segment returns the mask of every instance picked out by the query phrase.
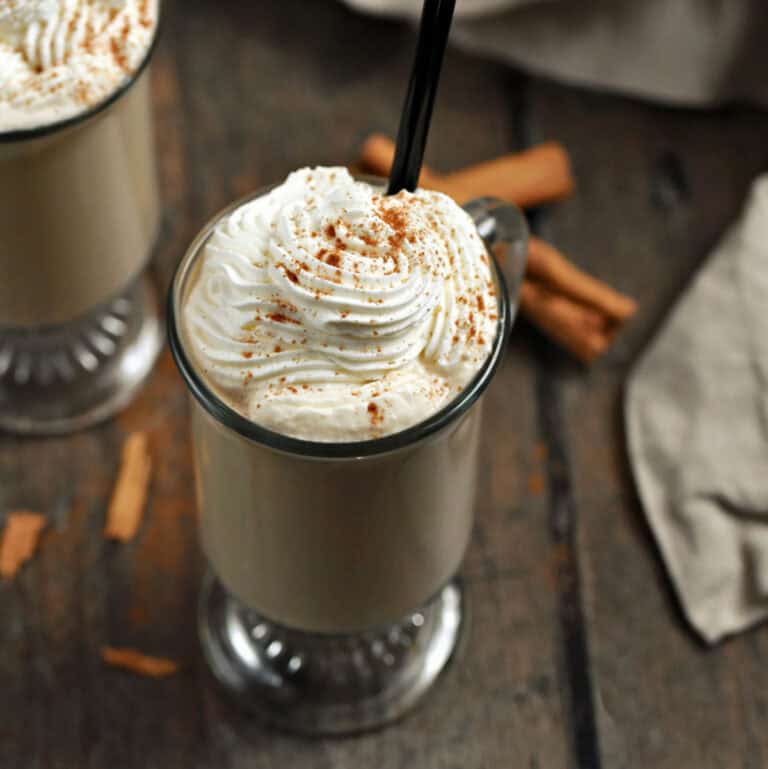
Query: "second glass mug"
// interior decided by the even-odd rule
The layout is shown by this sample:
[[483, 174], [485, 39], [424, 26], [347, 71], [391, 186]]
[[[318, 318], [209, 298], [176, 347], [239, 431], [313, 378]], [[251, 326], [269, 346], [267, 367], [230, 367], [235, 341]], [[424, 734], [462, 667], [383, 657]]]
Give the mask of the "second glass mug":
[[457, 574], [472, 530], [481, 414], [481, 395], [498, 369], [514, 316], [527, 248], [527, 226], [517, 208], [491, 199], [475, 200], [466, 206], [491, 254], [499, 305], [497, 332], [489, 357], [474, 378], [453, 401], [419, 424], [391, 436], [352, 443], [325, 443], [296, 439], [261, 428], [229, 407], [209, 388], [189, 355], [180, 313], [198, 259], [218, 220], [268, 189], [230, 205], [203, 228], [180, 263], [169, 296], [168, 320], [171, 351], [193, 397], [191, 417], [201, 541], [210, 568], [200, 596], [198, 624], [204, 654], [217, 681], [242, 704], [277, 726], [308, 734], [343, 734], [374, 728], [398, 718], [419, 700], [448, 663], [461, 637], [465, 600]]
[[63, 433], [79, 429], [109, 417], [130, 400], [150, 371], [163, 343], [156, 291], [145, 273], [158, 232], [161, 214], [155, 162], [149, 72], [157, 32], [136, 72], [103, 101], [72, 118], [34, 128], [0, 133], [0, 429], [29, 434]]

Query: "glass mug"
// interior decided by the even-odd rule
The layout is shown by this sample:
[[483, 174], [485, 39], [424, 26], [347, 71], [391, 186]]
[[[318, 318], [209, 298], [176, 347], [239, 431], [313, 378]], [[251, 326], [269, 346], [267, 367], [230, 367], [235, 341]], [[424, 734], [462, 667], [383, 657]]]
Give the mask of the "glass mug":
[[157, 181], [152, 127], [148, 66], [154, 47], [154, 39], [135, 75], [100, 104], [72, 118], [32, 129], [0, 132], [0, 394], [0, 428], [22, 433], [60, 433], [84, 427], [111, 415], [130, 399], [151, 369], [163, 342], [156, 292], [143, 274], [157, 235], [161, 212]]
[[489, 250], [503, 259], [509, 289], [496, 261], [492, 259], [499, 306], [497, 333], [489, 356], [474, 378], [454, 400], [424, 421], [395, 435], [353, 443], [325, 443], [297, 439], [267, 430], [243, 417], [216, 396], [192, 361], [181, 320], [181, 309], [200, 254], [219, 220], [266, 190], [229, 206], [204, 227], [179, 265], [169, 296], [168, 320], [171, 351], [191, 394], [191, 419], [202, 546], [209, 565], [199, 603], [199, 630], [204, 654], [217, 681], [244, 705], [277, 726], [312, 735], [349, 733], [380, 726], [402, 715], [429, 689], [452, 656], [461, 635], [465, 601], [457, 574], [472, 530], [482, 394], [497, 370], [511, 327], [527, 249], [527, 227], [518, 209], [486, 198], [467, 205]]

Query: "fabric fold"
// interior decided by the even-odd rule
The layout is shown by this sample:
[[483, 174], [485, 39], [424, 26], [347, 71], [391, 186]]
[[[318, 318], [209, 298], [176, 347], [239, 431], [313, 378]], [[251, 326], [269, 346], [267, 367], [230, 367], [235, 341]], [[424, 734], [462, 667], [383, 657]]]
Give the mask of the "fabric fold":
[[643, 506], [686, 615], [696, 630], [710, 643], [768, 617], [768, 175], [755, 182], [742, 218], [732, 227], [694, 279], [658, 335], [633, 370], [627, 386], [625, 409], [630, 459]]
[[[458, 0], [452, 38], [456, 43], [483, 56], [506, 61], [542, 75], [573, 84], [623, 92], [668, 103], [701, 106], [744, 100], [768, 106], [768, 81], [763, 74], [768, 66], [768, 50], [763, 43], [768, 32], [768, 4], [758, 0], [549, 0]], [[357, 10], [388, 16], [418, 17], [423, 0], [344, 0]]]

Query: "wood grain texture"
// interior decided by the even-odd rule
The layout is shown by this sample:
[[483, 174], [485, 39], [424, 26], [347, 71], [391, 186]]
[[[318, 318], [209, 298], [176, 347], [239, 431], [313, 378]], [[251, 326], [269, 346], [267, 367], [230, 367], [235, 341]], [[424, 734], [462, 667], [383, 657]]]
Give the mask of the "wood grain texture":
[[[41, 440], [0, 437], [0, 519], [9, 509], [38, 509], [50, 519], [43, 547], [13, 582], [0, 583], [0, 767], [208, 769], [411, 767], [468, 769], [510, 766], [532, 769], [653, 767], [760, 767], [768, 764], [763, 730], [768, 704], [768, 639], [760, 629], [707, 653], [684, 628], [632, 490], [619, 419], [620, 388], [629, 366], [719, 234], [739, 209], [749, 181], [768, 160], [766, 116], [736, 110], [715, 115], [667, 110], [529, 80], [504, 67], [449, 50], [426, 159], [446, 172], [547, 138], [562, 140], [573, 154], [579, 194], [546, 215], [547, 235], [584, 267], [640, 300], [642, 310], [606, 358], [589, 371], [576, 367], [523, 323], [517, 327], [504, 365], [485, 399], [477, 525], [463, 570], [474, 615], [466, 648], [421, 709], [387, 731], [346, 740], [301, 740], [262, 729], [223, 700], [209, 679], [196, 640], [195, 605], [203, 563], [198, 550], [186, 394], [167, 351], [138, 399], [115, 420], [71, 437]], [[269, 2], [167, 1], [164, 31], [152, 72], [165, 218], [153, 266], [163, 289], [185, 248], [203, 222], [231, 199], [275, 181], [300, 164], [353, 162], [361, 140], [372, 131], [395, 132], [415, 38], [408, 26], [358, 17], [333, 0]], [[124, 438], [136, 430], [146, 431], [155, 466], [144, 520], [136, 538], [124, 546], [104, 541], [101, 534]], [[103, 667], [98, 651], [104, 646], [130, 647], [181, 662], [179, 675], [148, 681]]]

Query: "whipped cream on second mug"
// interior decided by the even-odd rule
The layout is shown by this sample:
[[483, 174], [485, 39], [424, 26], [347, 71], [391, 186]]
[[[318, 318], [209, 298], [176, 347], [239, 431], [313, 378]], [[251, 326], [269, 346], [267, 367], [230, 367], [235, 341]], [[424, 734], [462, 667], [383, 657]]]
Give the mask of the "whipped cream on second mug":
[[0, 132], [38, 127], [72, 117], [97, 105], [130, 78], [143, 61], [154, 37], [158, 15], [158, 0], [0, 0]]
[[428, 418], [460, 393], [487, 359], [495, 338], [498, 318], [495, 286], [487, 253], [470, 217], [445, 194], [422, 190], [387, 197], [365, 183], [355, 181], [343, 167], [298, 170], [268, 194], [244, 204], [218, 223], [200, 255], [183, 310], [185, 332], [199, 368], [221, 397], [248, 419], [275, 432], [308, 440], [346, 442], [374, 438], [400, 431]]

